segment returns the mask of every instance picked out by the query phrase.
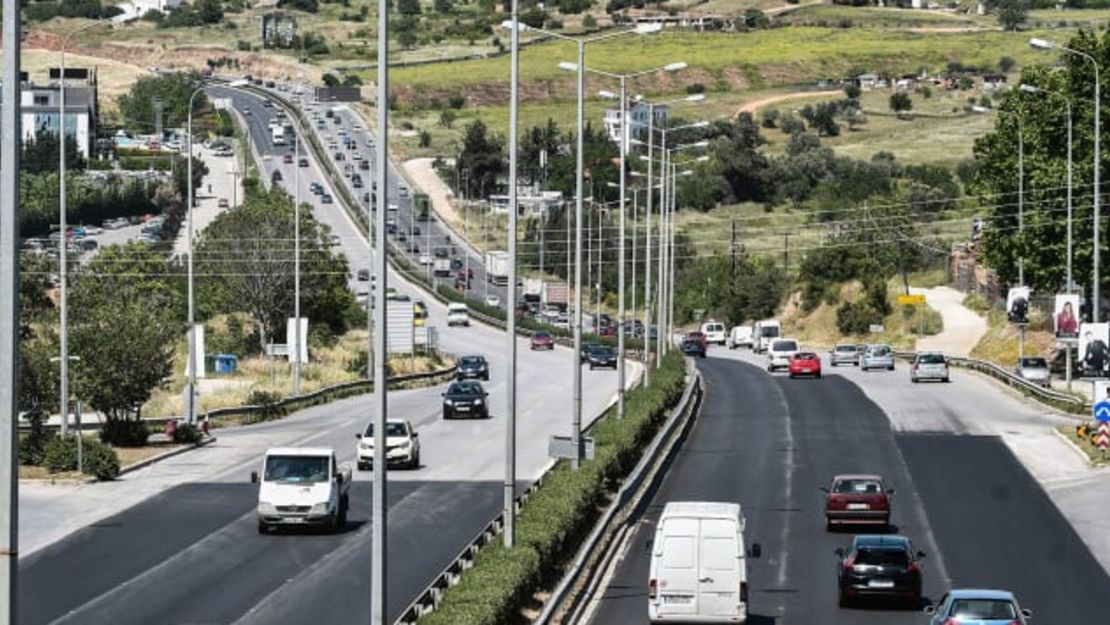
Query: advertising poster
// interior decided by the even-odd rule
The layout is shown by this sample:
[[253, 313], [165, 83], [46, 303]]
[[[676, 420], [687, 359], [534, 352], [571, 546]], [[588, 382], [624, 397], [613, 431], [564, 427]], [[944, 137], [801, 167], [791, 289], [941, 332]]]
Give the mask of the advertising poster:
[[1080, 327], [1079, 346], [1081, 376], [1089, 378], [1098, 378], [1105, 377], [1110, 358], [1108, 347], [1110, 343], [1110, 324], [1104, 323], [1082, 323]]
[[1074, 294], [1056, 294], [1055, 299], [1053, 318], [1055, 336], [1059, 339], [1077, 339], [1079, 335], [1079, 296]]
[[1029, 287], [1023, 286], [1011, 288], [1008, 293], [1006, 303], [1007, 318], [1010, 323], [1019, 324], [1028, 324], [1028, 318], [1030, 291]]

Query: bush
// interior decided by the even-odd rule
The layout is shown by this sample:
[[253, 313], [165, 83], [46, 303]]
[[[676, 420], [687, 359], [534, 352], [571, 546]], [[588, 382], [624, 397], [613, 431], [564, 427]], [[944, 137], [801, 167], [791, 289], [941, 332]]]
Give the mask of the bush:
[[150, 432], [146, 424], [136, 419], [127, 419], [109, 418], [104, 424], [100, 433], [100, 440], [111, 445], [122, 447], [138, 447], [146, 444], [146, 440]]
[[21, 438], [19, 442], [19, 464], [37, 466], [43, 464], [46, 449], [49, 444], [56, 436], [54, 432], [46, 430], [44, 423], [46, 415], [42, 412], [32, 412], [27, 414], [26, 418], [30, 421], [31, 429], [29, 433]]
[[458, 95], [449, 97], [449, 104], [450, 108], [457, 110], [463, 108], [466, 102], [466, 98], [461, 95]]
[[173, 437], [174, 444], [197, 444], [202, 440], [203, 436], [202, 432], [195, 424], [185, 423], [178, 423], [174, 430]]
[[[82, 437], [82, 469], [85, 474], [91, 475], [102, 481], [111, 480], [118, 476], [120, 469], [118, 456], [112, 447], [94, 438]], [[77, 435], [63, 437], [57, 436], [52, 438], [46, 448], [43, 464], [51, 473], [77, 471]]]
[[278, 403], [283, 399], [278, 392], [255, 389], [246, 397], [246, 405], [259, 406], [270, 406]]
[[596, 520], [604, 494], [631, 469], [670, 407], [678, 400], [684, 390], [685, 362], [681, 354], [672, 351], [652, 376], [652, 386], [636, 388], [626, 395], [626, 417], [620, 420], [611, 412], [594, 426], [595, 458], [584, 462], [576, 472], [563, 460], [546, 475], [542, 484], [522, 508], [517, 525], [517, 546], [506, 550], [498, 540], [480, 551], [472, 568], [465, 572], [460, 583], [448, 590], [437, 610], [421, 619], [422, 623], [433, 625], [492, 625], [513, 622], [520, 606], [531, 599], [541, 579], [556, 573], [560, 563], [573, 555], [576, 546]]
[[882, 323], [883, 314], [877, 311], [867, 303], [862, 302], [847, 302], [841, 305], [837, 312], [837, 328], [843, 335], [864, 335], [869, 333], [871, 324]]

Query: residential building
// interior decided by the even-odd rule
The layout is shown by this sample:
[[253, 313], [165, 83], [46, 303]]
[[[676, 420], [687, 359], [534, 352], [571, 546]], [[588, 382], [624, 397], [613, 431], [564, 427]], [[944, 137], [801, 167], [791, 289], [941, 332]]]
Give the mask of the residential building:
[[[537, 218], [545, 218], [555, 212], [563, 211], [565, 204], [562, 193], [557, 191], [538, 191], [534, 189], [522, 188], [518, 192], [517, 200], [519, 213], [522, 216]], [[489, 200], [489, 205], [492, 212], [505, 213], [509, 210], [509, 195], [490, 195]]]
[[[646, 138], [650, 112], [653, 108], [655, 117], [654, 126], [661, 129], [666, 123], [669, 109], [666, 105], [656, 105], [652, 107], [643, 102], [633, 102], [628, 105], [628, 110], [630, 121], [630, 134], [632, 138], [642, 139]], [[620, 141], [621, 107], [611, 107], [606, 109], [604, 117], [604, 125], [607, 136], [614, 142]]]
[[112, 20], [115, 21], [128, 21], [140, 18], [148, 12], [153, 10], [163, 14], [167, 14], [178, 7], [182, 4], [182, 0], [129, 0], [115, 5], [124, 12]]
[[[67, 135], [75, 138], [78, 150], [85, 158], [89, 158], [91, 148], [94, 147], [98, 120], [98, 95], [96, 73], [83, 68], [66, 68], [66, 81], [65, 130]], [[59, 69], [50, 68], [50, 82], [43, 84], [24, 82], [21, 93], [21, 123], [24, 140], [44, 134], [58, 134], [61, 79]]]

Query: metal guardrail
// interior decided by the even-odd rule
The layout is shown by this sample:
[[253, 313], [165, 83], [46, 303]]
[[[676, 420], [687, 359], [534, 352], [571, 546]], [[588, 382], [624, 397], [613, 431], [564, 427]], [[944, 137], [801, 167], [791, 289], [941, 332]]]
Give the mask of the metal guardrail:
[[[355, 394], [372, 391], [373, 382], [367, 378], [328, 386], [309, 393], [287, 397], [272, 404], [234, 406], [213, 409], [201, 414], [200, 418], [211, 420], [236, 416], [248, 416], [276, 411], [297, 410], [299, 404], [311, 404], [317, 400], [330, 394], [348, 392]], [[399, 375], [388, 378], [388, 384], [393, 385], [454, 376], [457, 367], [453, 366], [429, 372]], [[142, 423], [156, 426], [163, 425], [172, 420], [181, 421], [181, 416], [142, 419]], [[83, 423], [82, 429], [95, 429], [100, 423]], [[60, 424], [47, 424], [43, 426], [50, 430], [60, 429]], [[20, 430], [30, 430], [30, 425], [20, 422]]]
[[[503, 513], [499, 513], [459, 554], [402, 613], [394, 625], [413, 625], [423, 616], [433, 611], [449, 588], [458, 582], [463, 572], [470, 569], [479, 551], [500, 534], [504, 524]], [[673, 411], [673, 415], [664, 425], [643, 457], [626, 484], [636, 476], [642, 476], [645, 466], [658, 452], [662, 440], [669, 440], [677, 425], [687, 421], [687, 417], [695, 412], [700, 405], [702, 395], [701, 378], [691, 367], [692, 374], [683, 397]], [[550, 468], [517, 499], [515, 512], [519, 512], [521, 506], [541, 485]], [[579, 551], [575, 561], [576, 571], [584, 553], [587, 557], [592, 550], [591, 541], [596, 542], [595, 531]], [[600, 414], [604, 414], [616, 404], [615, 398]], [[622, 487], [617, 499], [619, 503], [625, 495], [626, 489]], [[604, 519], [607, 524], [613, 513], [612, 506]], [[586, 431], [591, 430], [596, 419]]]
[[[947, 357], [949, 365], [967, 369], [987, 375], [1038, 400], [1051, 406], [1071, 412], [1089, 412], [1090, 404], [1080, 398], [1044, 387], [1024, 379], [996, 364], [986, 361], [971, 358], [955, 357]], [[896, 357], [909, 361], [915, 357], [916, 352], [910, 351], [895, 352]]]

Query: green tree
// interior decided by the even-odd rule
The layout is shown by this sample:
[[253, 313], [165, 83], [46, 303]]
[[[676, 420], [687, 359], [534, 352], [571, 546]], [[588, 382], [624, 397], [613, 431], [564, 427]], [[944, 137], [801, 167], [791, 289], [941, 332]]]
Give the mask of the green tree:
[[421, 13], [421, 9], [419, 0], [398, 0], [397, 7], [397, 12], [403, 15], [418, 15]]
[[[189, 99], [199, 84], [198, 77], [195, 73], [175, 72], [142, 76], [135, 81], [127, 93], [119, 97], [119, 111], [126, 125], [138, 125], [146, 129], [155, 122], [152, 103], [157, 98], [163, 103], [163, 122], [166, 127], [184, 124], [187, 118]], [[197, 110], [207, 108], [208, 104], [206, 96], [201, 92], [193, 100], [195, 116]]]
[[70, 308], [70, 353], [81, 358], [76, 364], [73, 383], [76, 394], [106, 417], [105, 432], [131, 429], [138, 425], [142, 406], [150, 397], [153, 390], [164, 385], [172, 372], [175, 347], [183, 333], [181, 298], [165, 275], [175, 273], [160, 255], [150, 254], [147, 247], [137, 242], [122, 246], [111, 246], [104, 249], [87, 265], [77, 269], [72, 290]]
[[862, 91], [860, 86], [854, 82], [846, 85], [843, 90], [847, 98], [854, 100], [858, 100], [861, 95]]
[[440, 112], [439, 124], [445, 128], [450, 129], [457, 118], [457, 114], [451, 109], [446, 109]]
[[901, 91], [897, 91], [889, 97], [889, 106], [891, 110], [900, 116], [905, 112], [912, 110], [913, 103], [908, 93]]
[[435, 12], [444, 15], [452, 13], [454, 9], [454, 4], [453, 0], [435, 0], [433, 5]]
[[503, 141], [491, 136], [486, 125], [479, 119], [465, 127], [462, 150], [457, 163], [457, 167], [466, 169], [466, 197], [475, 198], [484, 198], [494, 191], [497, 178], [505, 169]]
[[[22, 147], [20, 164], [23, 172], [34, 174], [53, 171], [58, 171], [60, 146], [57, 133], [43, 133], [25, 140]], [[78, 146], [75, 138], [67, 135], [66, 140], [66, 165], [67, 171], [83, 171], [87, 164], [85, 159], [78, 150]]]
[[998, 21], [1004, 30], [1015, 31], [1024, 24], [1027, 19], [1030, 7], [1029, 0], [997, 0], [995, 8]]
[[216, 24], [223, 20], [224, 15], [221, 0], [195, 0], [194, 7], [201, 19], [202, 23], [207, 24]]

